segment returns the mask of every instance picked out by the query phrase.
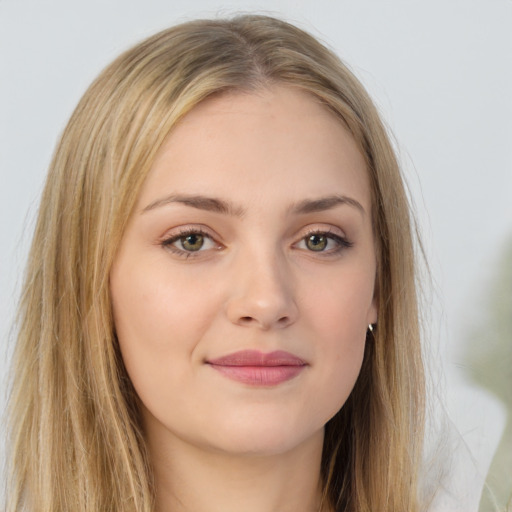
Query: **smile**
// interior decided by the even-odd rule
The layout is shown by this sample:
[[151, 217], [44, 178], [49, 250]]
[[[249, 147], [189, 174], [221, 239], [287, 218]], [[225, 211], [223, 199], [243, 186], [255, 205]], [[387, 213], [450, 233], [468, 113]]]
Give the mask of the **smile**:
[[276, 351], [268, 353], [264, 353], [253, 350], [246, 350], [237, 352], [215, 359], [206, 361], [206, 363], [226, 377], [239, 382], [253, 386], [274, 386], [289, 380], [297, 376], [308, 366], [306, 362], [294, 355], [284, 351]]

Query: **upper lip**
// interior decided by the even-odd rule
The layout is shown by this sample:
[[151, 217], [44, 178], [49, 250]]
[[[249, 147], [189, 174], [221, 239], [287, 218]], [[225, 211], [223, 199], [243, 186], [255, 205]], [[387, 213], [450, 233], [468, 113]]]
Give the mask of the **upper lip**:
[[265, 353], [255, 350], [242, 350], [218, 358], [206, 360], [208, 364], [220, 366], [251, 366], [255, 367], [259, 366], [263, 367], [284, 366], [303, 366], [307, 364], [304, 360], [286, 351], [276, 351]]

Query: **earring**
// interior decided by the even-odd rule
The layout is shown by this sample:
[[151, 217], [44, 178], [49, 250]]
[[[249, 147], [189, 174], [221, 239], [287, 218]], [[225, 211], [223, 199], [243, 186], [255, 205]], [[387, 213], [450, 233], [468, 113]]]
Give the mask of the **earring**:
[[373, 324], [369, 324], [368, 327], [368, 329], [372, 334], [374, 330], [374, 328]]

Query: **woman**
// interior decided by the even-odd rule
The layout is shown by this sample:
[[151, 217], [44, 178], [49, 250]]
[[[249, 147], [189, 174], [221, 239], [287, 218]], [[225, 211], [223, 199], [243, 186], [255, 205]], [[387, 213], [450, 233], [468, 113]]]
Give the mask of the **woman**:
[[417, 476], [422, 444], [424, 393], [409, 209], [395, 155], [377, 112], [360, 84], [334, 55], [306, 33], [282, 21], [262, 16], [241, 16], [233, 19], [185, 23], [156, 35], [116, 59], [89, 88], [69, 122], [54, 157], [41, 204], [23, 295], [11, 401], [10, 510], [143, 511], [210, 510], [419, 511]]

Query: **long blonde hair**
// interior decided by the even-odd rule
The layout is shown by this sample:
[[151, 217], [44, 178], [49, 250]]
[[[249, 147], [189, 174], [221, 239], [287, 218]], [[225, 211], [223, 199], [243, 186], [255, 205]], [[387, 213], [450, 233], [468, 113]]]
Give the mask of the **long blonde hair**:
[[377, 249], [378, 326], [367, 339], [365, 356], [360, 376], [346, 404], [326, 426], [322, 471], [325, 504], [337, 511], [378, 511], [411, 512], [417, 510], [417, 477], [422, 445], [424, 384], [419, 335], [414, 260], [409, 207], [396, 157], [377, 111], [359, 82], [336, 56], [308, 34], [288, 23], [268, 17], [249, 15], [226, 20], [199, 20], [176, 26], [147, 39], [112, 62], [88, 89], [69, 121], [54, 156], [43, 193], [20, 305], [10, 401], [8, 511], [152, 512], [154, 492], [136, 396], [121, 359], [113, 325], [109, 289], [109, 272], [127, 221], [159, 147], [180, 118], [208, 96], [230, 90], [252, 91], [278, 82], [307, 91], [335, 113], [352, 134], [366, 160], [372, 193], [373, 226]]

